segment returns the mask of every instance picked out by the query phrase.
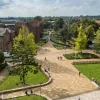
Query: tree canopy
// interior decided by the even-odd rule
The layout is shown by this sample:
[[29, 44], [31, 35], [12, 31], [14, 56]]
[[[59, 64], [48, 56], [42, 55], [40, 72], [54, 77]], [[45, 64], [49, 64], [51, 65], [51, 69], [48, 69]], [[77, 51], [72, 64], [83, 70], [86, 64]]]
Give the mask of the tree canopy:
[[29, 71], [33, 72], [32, 69], [33, 68], [29, 68], [31, 67], [26, 65], [34, 64], [31, 62], [34, 62], [34, 56], [35, 56], [37, 52], [38, 46], [36, 43], [35, 45], [34, 36], [32, 32], [31, 34], [26, 26], [22, 26], [22, 27], [19, 31], [19, 32], [18, 36], [14, 38], [14, 40], [12, 50], [12, 55], [13, 61], [18, 62], [22, 63], [21, 64], [19, 67], [15, 67], [11, 72], [10, 70], [10, 74], [14, 75], [13, 74], [17, 75], [16, 74], [20, 75], [20, 79], [23, 81], [21, 82], [25, 84], [25, 77]]
[[81, 51], [84, 50], [86, 47], [88, 40], [86, 35], [83, 29], [82, 24], [78, 29], [78, 37], [74, 39], [74, 43], [75, 42], [73, 46], [72, 44], [72, 48], [79, 51], [79, 52], [83, 52]]
[[95, 41], [94, 46], [96, 51], [100, 52], [100, 27], [96, 33]]
[[61, 18], [59, 18], [55, 21], [54, 28], [55, 31], [63, 28], [64, 24], [64, 20]]
[[41, 16], [38, 16], [34, 17], [34, 20], [42, 21], [42, 17]]

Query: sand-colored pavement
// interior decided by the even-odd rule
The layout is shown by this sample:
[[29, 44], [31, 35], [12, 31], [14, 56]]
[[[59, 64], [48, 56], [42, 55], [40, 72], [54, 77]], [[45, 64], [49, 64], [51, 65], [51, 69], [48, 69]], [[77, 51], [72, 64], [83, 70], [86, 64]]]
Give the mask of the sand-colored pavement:
[[[46, 95], [52, 98], [53, 99], [62, 98], [60, 97], [68, 96], [76, 94], [85, 92], [93, 90], [97, 89], [96, 88], [89, 79], [88, 79], [83, 75], [82, 74], [80, 78], [79, 76], [79, 72], [76, 69], [71, 63], [74, 61], [72, 60], [68, 60], [63, 57], [63, 54], [68, 53], [74, 52], [74, 51], [70, 49], [64, 50], [58, 50], [53, 47], [49, 42], [48, 44], [47, 44], [43, 47], [42, 48], [40, 51], [39, 53], [38, 51], [38, 56], [36, 57], [37, 59], [42, 61], [41, 63], [44, 68], [48, 70], [48, 68], [50, 68], [50, 72], [52, 79], [53, 77], [53, 82], [49, 85], [42, 88], [43, 91], [46, 91]], [[61, 56], [64, 58], [62, 60], [58, 60], [57, 56], [58, 57]], [[46, 56], [47, 61], [43, 60], [45, 59]], [[51, 46], [48, 46], [49, 45]]]
[[[63, 54], [68, 53], [74, 52], [74, 51], [70, 49], [64, 50], [58, 50], [52, 46], [54, 45], [50, 44], [52, 43], [50, 42], [46, 44], [41, 48], [40, 49], [37, 56], [36, 55], [36, 59], [38, 59], [43, 68], [44, 68], [49, 71], [50, 74], [53, 80], [52, 79], [52, 83], [46, 86], [41, 88], [41, 93], [53, 99], [57, 99], [67, 97], [69, 96], [78, 94], [86, 92], [95, 90], [97, 89], [95, 85], [88, 79], [83, 75], [81, 74], [80, 78], [79, 76], [79, 73], [75, 67], [71, 64], [74, 61], [72, 60], [68, 60], [63, 57]], [[5, 97], [19, 96], [23, 95], [24, 91], [19, 91], [21, 92], [10, 93], [5, 95]], [[57, 60], [59, 59], [57, 57], [61, 56], [62, 58], [62, 60]], [[36, 92], [40, 93], [40, 89], [37, 89]], [[45, 60], [45, 56], [46, 58], [48, 60]], [[94, 59], [92, 60], [96, 60], [98, 59]], [[34, 89], [33, 90], [34, 92]]]

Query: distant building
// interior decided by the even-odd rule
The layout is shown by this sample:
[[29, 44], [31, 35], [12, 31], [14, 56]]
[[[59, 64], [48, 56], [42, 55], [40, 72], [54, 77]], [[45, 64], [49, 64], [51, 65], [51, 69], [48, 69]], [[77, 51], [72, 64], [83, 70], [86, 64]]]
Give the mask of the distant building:
[[15, 36], [15, 32], [7, 28], [0, 28], [0, 50], [5, 51], [7, 51], [11, 48], [13, 39]]
[[19, 32], [19, 29], [24, 25], [28, 28], [29, 32], [32, 32], [34, 34], [35, 40], [36, 43], [40, 41], [40, 36], [42, 28], [42, 23], [39, 21], [33, 20], [35, 21], [27, 22], [17, 22], [15, 25], [15, 32], [17, 36]]
[[100, 25], [100, 20], [96, 20], [96, 23]]
[[5, 52], [10, 50], [12, 46], [13, 42], [13, 38], [17, 36], [19, 32], [19, 29], [24, 25], [28, 28], [29, 32], [32, 32], [33, 33], [35, 38], [35, 42], [38, 43], [40, 40], [40, 36], [42, 28], [42, 25], [40, 21], [32, 21], [30, 22], [16, 22], [15, 24], [13, 23], [7, 23], [9, 24], [5, 23], [6, 24], [2, 23], [0, 25], [0, 50], [4, 51]]

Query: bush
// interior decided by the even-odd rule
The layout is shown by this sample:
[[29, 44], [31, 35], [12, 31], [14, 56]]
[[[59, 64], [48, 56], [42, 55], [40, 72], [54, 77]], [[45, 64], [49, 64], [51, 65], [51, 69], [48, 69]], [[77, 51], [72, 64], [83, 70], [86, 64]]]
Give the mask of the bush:
[[68, 59], [86, 59], [99, 58], [98, 56], [90, 53], [78, 53], [74, 54], [76, 53], [72, 53], [70, 54], [65, 54], [64, 57]]
[[41, 46], [42, 46], [49, 41], [46, 39], [41, 39], [39, 43], [37, 43]]
[[0, 64], [0, 71], [2, 71], [7, 65], [7, 63], [3, 63], [5, 64]]
[[73, 65], [77, 65], [84, 64], [100, 64], [100, 61], [80, 61], [78, 62], [73, 62]]
[[[60, 49], [64, 49], [64, 46], [69, 47], [70, 46], [67, 40], [66, 45], [61, 41], [59, 34], [51, 34], [50, 39], [53, 43], [54, 41], [54, 44], [53, 44], [55, 48]], [[58, 35], [58, 36], [57, 37], [57, 35]]]
[[100, 50], [94, 50], [94, 52], [98, 53], [99, 54], [100, 54]]
[[0, 63], [3, 63], [5, 59], [4, 54], [4, 53], [0, 51]]

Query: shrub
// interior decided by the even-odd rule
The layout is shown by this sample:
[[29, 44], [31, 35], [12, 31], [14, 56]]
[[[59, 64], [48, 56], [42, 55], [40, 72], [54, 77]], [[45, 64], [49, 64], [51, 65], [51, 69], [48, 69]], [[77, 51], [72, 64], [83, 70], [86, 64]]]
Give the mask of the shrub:
[[68, 59], [86, 59], [99, 58], [98, 56], [90, 53], [78, 53], [74, 54], [76, 53], [72, 53], [70, 54], [65, 54], [64, 57]]
[[37, 43], [41, 46], [42, 46], [49, 41], [46, 39], [41, 39], [39, 43]]
[[5, 59], [4, 54], [4, 53], [0, 51], [0, 63], [3, 63]]
[[5, 64], [0, 64], [0, 71], [2, 71], [7, 65], [7, 63], [3, 63]]
[[78, 62], [73, 62], [73, 65], [77, 65], [84, 64], [100, 64], [100, 61], [80, 61]]

